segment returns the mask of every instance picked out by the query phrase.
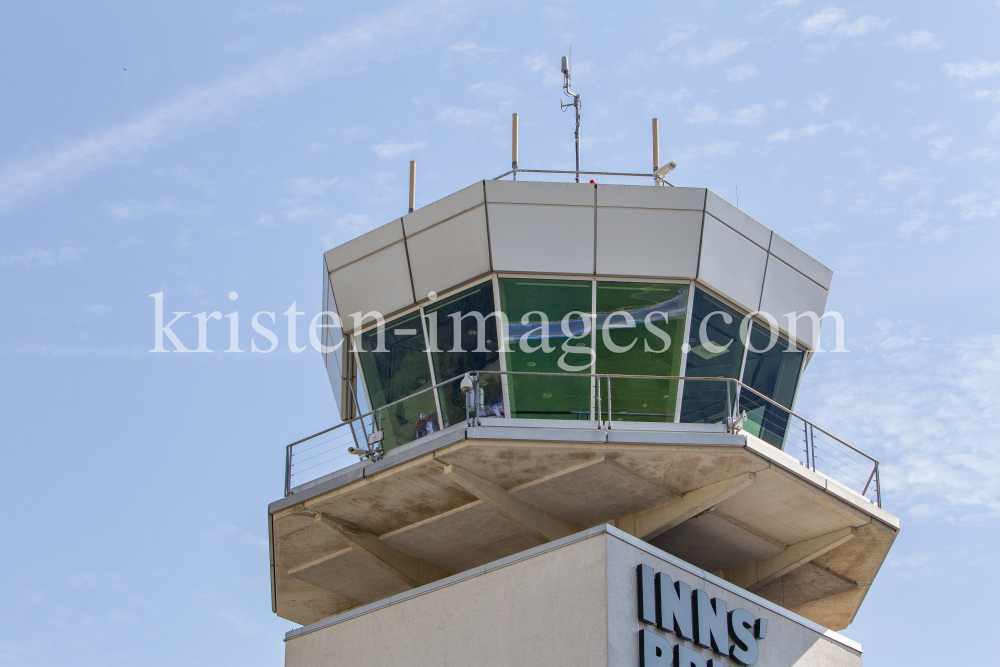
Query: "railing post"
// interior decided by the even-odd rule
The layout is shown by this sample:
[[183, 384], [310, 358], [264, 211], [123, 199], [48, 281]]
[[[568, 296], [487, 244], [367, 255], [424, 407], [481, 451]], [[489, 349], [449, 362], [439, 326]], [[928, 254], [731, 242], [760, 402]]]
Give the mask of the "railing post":
[[879, 464], [876, 460], [875, 467], [875, 478], [876, 486], [877, 504], [880, 509], [882, 507], [882, 503], [880, 485], [879, 468]]
[[812, 469], [815, 473], [816, 469], [815, 450], [815, 438], [814, 429], [811, 423], [809, 425], [810, 436], [809, 440], [810, 452], [810, 456], [812, 463]]
[[603, 419], [602, 396], [600, 377], [599, 375], [595, 379], [596, 388], [597, 420], [599, 429], [603, 427]]
[[608, 428], [611, 429], [611, 424], [613, 420], [612, 409], [612, 401], [611, 380], [611, 376], [607, 375], [608, 385]]
[[811, 467], [810, 462], [809, 431], [808, 433], [809, 423], [803, 420], [804, 444], [805, 463], [807, 468]]
[[727, 419], [736, 417], [733, 409], [731, 391], [732, 383], [730, 380], [726, 380], [727, 400]]
[[285, 482], [284, 497], [291, 495], [290, 489], [291, 475], [290, 466], [291, 468], [292, 445], [286, 447], [285, 477]]

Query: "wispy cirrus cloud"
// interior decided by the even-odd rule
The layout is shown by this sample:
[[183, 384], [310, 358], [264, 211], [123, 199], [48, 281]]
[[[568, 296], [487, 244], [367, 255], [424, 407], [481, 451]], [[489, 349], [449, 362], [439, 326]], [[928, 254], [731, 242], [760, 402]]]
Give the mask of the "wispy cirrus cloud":
[[747, 46], [750, 42], [738, 40], [717, 40], [709, 46], [701, 50], [692, 49], [688, 51], [684, 59], [685, 64], [696, 67], [717, 63], [727, 59]]
[[863, 16], [853, 21], [847, 21], [848, 14], [845, 10], [835, 6], [829, 6], [803, 19], [796, 24], [796, 29], [805, 36], [828, 36], [834, 38], [865, 36], [874, 30], [884, 28], [890, 23], [890, 19], [883, 19], [870, 15]]
[[32, 249], [4, 257], [0, 257], [0, 266], [18, 266], [24, 268], [49, 267], [59, 265], [67, 265], [75, 263], [81, 259], [86, 249], [83, 245], [78, 247], [64, 245], [57, 249]]
[[811, 136], [821, 133], [832, 127], [838, 127], [846, 133], [850, 133], [854, 131], [854, 127], [849, 121], [841, 120], [831, 123], [811, 124], [796, 130], [790, 128], [786, 128], [770, 134], [765, 138], [768, 143], [787, 141], [792, 139]]
[[727, 79], [732, 82], [740, 83], [755, 77], [759, 75], [759, 71], [754, 65], [743, 64], [727, 70]]
[[940, 50], [942, 46], [933, 33], [925, 30], [911, 32], [909, 35], [901, 35], [891, 42], [892, 45], [899, 46], [913, 50], [926, 49]]
[[416, 31], [429, 19], [436, 17], [443, 10], [417, 5], [378, 15], [372, 19], [310, 41], [301, 47], [264, 60], [240, 74], [179, 95], [172, 101], [137, 119], [100, 132], [55, 150], [8, 163], [0, 172], [0, 209], [12, 206], [15, 201], [58, 187], [66, 181], [126, 156], [144, 152], [166, 138], [180, 134], [192, 126], [205, 122], [247, 101], [280, 94], [329, 72], [356, 54], [378, 46], [395, 36]]
[[380, 159], [387, 159], [408, 154], [426, 148], [427, 143], [423, 141], [409, 142], [397, 142], [392, 140], [383, 142], [372, 147], [372, 149]]
[[894, 504], [916, 518], [940, 514], [952, 521], [976, 521], [1000, 517], [1000, 459], [995, 455], [1000, 445], [1000, 436], [983, 421], [1000, 409], [1000, 396], [992, 389], [1000, 372], [1000, 336], [992, 335], [935, 340], [918, 330], [902, 331], [887, 321], [878, 322], [878, 331], [857, 361], [808, 375], [804, 413], [820, 424], [830, 424], [837, 436], [880, 459], [883, 495], [891, 495]]
[[440, 110], [436, 117], [438, 120], [461, 126], [472, 126], [485, 124], [493, 122], [496, 118], [496, 113], [490, 111], [467, 109], [462, 107], [450, 106]]
[[978, 79], [992, 77], [1000, 74], [1000, 61], [992, 62], [981, 60], [959, 62], [945, 63], [941, 66], [947, 76], [966, 82]]
[[453, 44], [449, 47], [450, 51], [461, 53], [468, 56], [476, 58], [486, 55], [501, 53], [505, 50], [501, 47], [497, 46], [481, 45], [468, 41], [460, 41]]

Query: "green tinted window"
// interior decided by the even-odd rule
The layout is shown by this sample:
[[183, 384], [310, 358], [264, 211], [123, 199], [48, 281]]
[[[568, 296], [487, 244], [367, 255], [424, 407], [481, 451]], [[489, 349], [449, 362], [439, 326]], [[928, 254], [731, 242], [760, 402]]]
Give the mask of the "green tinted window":
[[[432, 351], [431, 356], [437, 382], [443, 382], [471, 371], [500, 371], [497, 329], [492, 281], [489, 281], [437, 302], [425, 308], [425, 322]], [[465, 420], [465, 396], [457, 380], [439, 388], [445, 427]], [[484, 389], [485, 416], [504, 416], [500, 375], [480, 375], [480, 386]]]
[[[360, 360], [373, 409], [395, 402], [431, 385], [431, 377], [419, 311], [385, 324], [384, 352], [378, 350], [377, 329], [373, 329], [361, 335]], [[384, 446], [387, 450], [440, 429], [433, 392], [428, 391], [389, 408], [383, 414]]]
[[[505, 341], [508, 371], [559, 373], [568, 377], [511, 375], [507, 378], [512, 416], [523, 418], [590, 419], [591, 378], [572, 378], [573, 373], [592, 373], [590, 362], [592, 286], [590, 281], [544, 280], [505, 278], [499, 280], [501, 305], [509, 323]], [[573, 315], [564, 324], [562, 320], [575, 311]]]
[[[679, 376], [688, 292], [688, 286], [682, 285], [617, 282], [597, 282], [597, 372], [603, 374], [662, 376]], [[613, 420], [673, 422], [677, 388], [677, 380], [611, 378], [611, 407]], [[607, 384], [602, 387], [602, 413], [607, 414]]]
[[[696, 290], [693, 301], [692, 318], [688, 341], [689, 349], [685, 372], [685, 377], [714, 377], [739, 378], [744, 352], [744, 346], [739, 333], [742, 315], [701, 290]], [[684, 381], [681, 422], [686, 423], [724, 423], [735, 397], [735, 385], [719, 382]]]

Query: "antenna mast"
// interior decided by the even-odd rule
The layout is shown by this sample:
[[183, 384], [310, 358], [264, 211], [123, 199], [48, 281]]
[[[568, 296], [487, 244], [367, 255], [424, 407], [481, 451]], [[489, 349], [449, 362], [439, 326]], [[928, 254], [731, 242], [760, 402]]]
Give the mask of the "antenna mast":
[[567, 57], [563, 55], [561, 65], [561, 70], [564, 75], [564, 90], [566, 95], [574, 100], [568, 103], [564, 102], [560, 102], [561, 110], [564, 111], [571, 106], [575, 108], [576, 123], [575, 124], [575, 144], [576, 166], [576, 183], [580, 183], [580, 131], [581, 109], [581, 95], [571, 92], [570, 87], [571, 83], [569, 61]]

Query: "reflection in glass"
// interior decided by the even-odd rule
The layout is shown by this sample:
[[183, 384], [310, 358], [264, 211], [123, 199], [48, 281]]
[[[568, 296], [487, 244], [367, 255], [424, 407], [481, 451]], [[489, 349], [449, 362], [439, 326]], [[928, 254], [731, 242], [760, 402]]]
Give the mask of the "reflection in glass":
[[[772, 346], [772, 337], [768, 329], [755, 323], [751, 330], [749, 347], [743, 377], [744, 383], [781, 405], [791, 408], [805, 352], [793, 347], [790, 352], [788, 342], [777, 336]], [[789, 416], [788, 411], [777, 407], [750, 392], [743, 390], [740, 399], [741, 407], [748, 412], [746, 430], [775, 446], [781, 448], [787, 428]]]
[[[373, 409], [387, 405], [431, 386], [431, 378], [419, 311], [385, 324], [385, 352], [377, 351], [377, 329], [373, 329], [361, 335], [360, 359]], [[388, 450], [434, 432], [440, 429], [433, 392], [428, 391], [384, 410], [382, 427], [385, 431], [384, 450]]]
[[[684, 375], [688, 377], [722, 377], [738, 379], [744, 355], [744, 347], [739, 331], [743, 315], [697, 288], [693, 297], [692, 318], [688, 340], [689, 350]], [[685, 381], [681, 411], [681, 423], [724, 423], [729, 414], [730, 407], [735, 399], [735, 387], [732, 383], [701, 381]]]
[[[688, 290], [688, 285], [657, 284], [624, 282], [598, 282], [596, 327], [597, 372], [602, 374], [679, 376]], [[611, 378], [611, 404], [613, 420], [667, 422], [673, 422], [678, 381], [635, 378]], [[602, 395], [603, 411], [607, 415], [607, 397]]]
[[[492, 316], [495, 310], [492, 281], [488, 281], [435, 303], [425, 309], [425, 322], [431, 347], [431, 356], [437, 381], [442, 382], [471, 371], [500, 371], [496, 317]], [[459, 380], [438, 388], [445, 426], [465, 421], [465, 395], [459, 385]], [[500, 375], [480, 375], [480, 385], [483, 389], [485, 409], [480, 416], [504, 417]], [[460, 336], [455, 336], [456, 325]]]
[[[591, 373], [590, 354], [590, 316], [592, 300], [591, 281], [585, 281], [503, 278], [499, 280], [501, 308], [510, 323], [504, 335], [508, 371], [560, 373], [567, 377], [508, 375], [511, 416], [521, 418], [590, 419], [591, 378], [572, 378], [572, 373]], [[559, 365], [560, 356], [575, 371], [568, 371]], [[579, 313], [569, 318], [563, 327], [562, 319], [575, 311]], [[547, 344], [551, 350], [542, 348]]]

